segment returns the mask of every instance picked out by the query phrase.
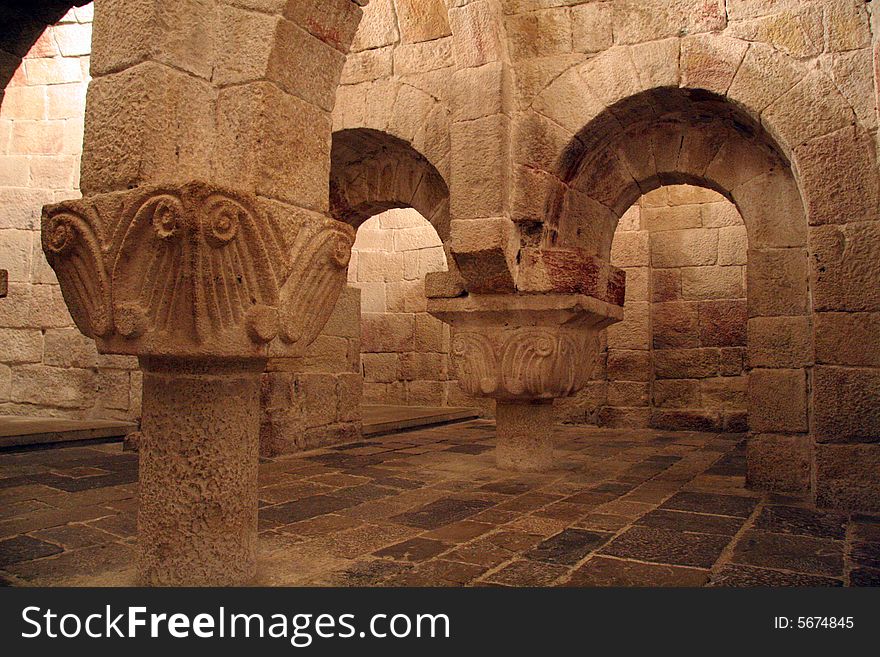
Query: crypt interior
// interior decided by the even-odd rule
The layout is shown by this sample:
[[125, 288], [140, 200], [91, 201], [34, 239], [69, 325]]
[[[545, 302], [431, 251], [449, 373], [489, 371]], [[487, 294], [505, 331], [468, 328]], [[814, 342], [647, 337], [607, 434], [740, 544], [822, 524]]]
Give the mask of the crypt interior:
[[880, 11], [871, 0], [145, 0], [42, 0], [0, 10], [0, 583], [9, 586], [874, 586], [880, 584], [880, 116]]

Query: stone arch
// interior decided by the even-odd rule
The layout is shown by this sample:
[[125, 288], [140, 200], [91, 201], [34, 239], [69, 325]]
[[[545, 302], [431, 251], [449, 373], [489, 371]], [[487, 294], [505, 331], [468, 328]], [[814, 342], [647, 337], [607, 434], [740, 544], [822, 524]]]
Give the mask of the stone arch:
[[450, 234], [449, 193], [445, 180], [433, 165], [408, 143], [385, 132], [363, 128], [334, 132], [331, 159], [330, 206], [333, 217], [357, 227], [372, 216], [389, 209], [410, 207], [418, 211], [434, 227], [444, 244], [448, 244]]
[[[587, 156], [603, 151], [614, 136], [688, 115], [691, 137], [709, 126], [724, 122], [734, 131], [745, 130], [744, 139], [763, 143], [794, 176], [810, 225], [840, 223], [844, 212], [848, 222], [875, 218], [878, 210], [878, 180], [873, 158], [874, 146], [850, 104], [825, 74], [768, 46], [716, 35], [699, 35], [611, 48], [590, 61], [567, 70], [544, 89], [518, 120], [514, 141], [513, 204], [516, 220], [542, 222], [563, 212], [552, 204], [559, 202]], [[676, 165], [682, 176], [690, 171]]]
[[810, 480], [819, 449], [813, 445], [815, 409], [826, 404], [815, 378], [831, 378], [818, 365], [813, 343], [822, 341], [820, 317], [830, 286], [839, 286], [842, 259], [827, 252], [826, 244], [812, 238], [835, 224], [875, 220], [878, 207], [878, 182], [872, 143], [851, 106], [825, 74], [763, 45], [710, 34], [614, 48], [556, 78], [519, 119], [514, 147], [513, 202], [516, 220], [539, 222], [543, 244], [548, 247], [579, 247], [607, 259], [618, 218], [640, 195], [664, 184], [688, 183], [713, 188], [735, 203], [745, 221], [749, 242], [749, 405], [753, 435], [749, 445], [749, 478], [753, 484], [771, 489], [813, 493], [822, 500], [823, 482]]
[[606, 259], [610, 252], [610, 239], [619, 218], [639, 197], [663, 185], [688, 184], [705, 187], [721, 193], [738, 207], [749, 230], [754, 248], [789, 248], [806, 246], [807, 222], [798, 186], [789, 161], [765, 131], [747, 116], [712, 92], [672, 88], [648, 90], [619, 102], [607, 110], [615, 115], [640, 117], [598, 142], [589, 126], [574, 139], [563, 156], [566, 166], [558, 172], [560, 184], [552, 187], [545, 202], [543, 220], [543, 245], [585, 248]]
[[[449, 178], [450, 128], [450, 110], [445, 99], [434, 96], [427, 90], [418, 86], [415, 80], [403, 81], [392, 78], [374, 82], [339, 86], [333, 116], [334, 133], [362, 129], [384, 133], [408, 144], [433, 166], [445, 179]], [[387, 99], [387, 104], [377, 104], [376, 98]]]
[[2, 99], [2, 92], [18, 68], [22, 59], [30, 50], [49, 25], [54, 25], [73, 7], [79, 7], [88, 4], [92, 0], [36, 0], [27, 4], [17, 3], [3, 3], [0, 7], [0, 24], [5, 25], [0, 41], [0, 99]]

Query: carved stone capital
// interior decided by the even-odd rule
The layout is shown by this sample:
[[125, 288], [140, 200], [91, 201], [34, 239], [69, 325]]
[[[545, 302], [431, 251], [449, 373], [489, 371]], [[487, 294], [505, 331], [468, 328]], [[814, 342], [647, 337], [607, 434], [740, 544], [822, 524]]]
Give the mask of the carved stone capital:
[[44, 207], [42, 225], [42, 247], [56, 274], [74, 321], [83, 333], [97, 340], [101, 352], [144, 356], [205, 357], [237, 357], [298, 356], [317, 336], [331, 314], [344, 283], [354, 237], [353, 228], [324, 216], [201, 182], [192, 182], [179, 186], [143, 187], [128, 191], [99, 195]]
[[622, 319], [622, 307], [581, 295], [472, 295], [455, 299], [429, 299], [429, 312], [453, 327], [451, 361], [461, 387], [470, 395], [488, 397], [503, 401], [527, 401], [546, 400], [573, 395], [586, 385], [599, 355], [599, 336], [602, 329]]

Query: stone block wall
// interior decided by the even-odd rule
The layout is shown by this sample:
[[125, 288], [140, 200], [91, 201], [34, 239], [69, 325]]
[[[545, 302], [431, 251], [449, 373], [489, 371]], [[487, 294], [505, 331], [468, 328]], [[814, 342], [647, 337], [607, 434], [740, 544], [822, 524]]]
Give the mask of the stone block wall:
[[617, 227], [612, 250], [612, 264], [627, 270], [627, 288], [624, 321], [607, 329], [605, 356], [594, 374], [594, 381], [575, 399], [559, 403], [567, 420], [616, 427], [646, 427], [716, 431], [748, 431], [748, 385], [746, 354], [748, 316], [746, 299], [747, 239], [745, 226], [735, 206], [715, 191], [682, 185], [663, 187], [646, 195], [625, 215]]
[[0, 414], [117, 418], [139, 417], [141, 378], [134, 358], [98, 355], [93, 341], [82, 336], [76, 328], [65, 305], [57, 281], [42, 252], [39, 231], [42, 205], [79, 196], [80, 157], [82, 152], [85, 94], [89, 79], [92, 5], [72, 9], [59, 23], [46, 29], [20, 64], [3, 95], [0, 107], [0, 267], [9, 271], [9, 297], [0, 300]]
[[359, 227], [349, 270], [349, 284], [360, 289], [362, 296], [362, 346], [361, 365], [364, 377], [364, 402], [374, 404], [425, 405], [432, 406], [457, 405], [462, 397], [456, 382], [450, 379], [449, 360], [450, 328], [427, 313], [424, 278], [428, 272], [446, 271], [446, 258], [442, 244], [434, 228], [413, 209], [390, 210], [375, 216]]
[[361, 431], [360, 405], [363, 391], [360, 338], [361, 291], [349, 285], [342, 293], [326, 326], [304, 356], [294, 359], [271, 359], [262, 379], [261, 394], [261, 453], [268, 457], [358, 439]]

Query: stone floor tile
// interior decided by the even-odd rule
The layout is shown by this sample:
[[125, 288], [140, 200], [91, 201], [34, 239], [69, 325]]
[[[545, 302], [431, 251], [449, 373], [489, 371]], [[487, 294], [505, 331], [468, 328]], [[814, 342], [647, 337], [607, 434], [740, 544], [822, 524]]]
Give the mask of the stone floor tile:
[[615, 532], [631, 524], [633, 520], [625, 517], [598, 513], [594, 513], [586, 516], [575, 524], [575, 527], [580, 528], [592, 529]]
[[685, 567], [644, 563], [634, 561], [595, 556], [575, 571], [565, 585], [571, 587], [701, 587], [709, 580], [709, 571]]
[[841, 580], [800, 573], [786, 572], [735, 564], [725, 566], [712, 576], [710, 586], [717, 587], [734, 587], [738, 588], [755, 587], [839, 587], [844, 584]]
[[476, 522], [472, 520], [464, 520], [445, 525], [425, 533], [423, 537], [456, 544], [467, 542], [496, 528], [494, 524]]
[[529, 492], [497, 505], [498, 510], [529, 512], [534, 511], [560, 500], [562, 496], [535, 492]]
[[276, 531], [303, 536], [312, 536], [323, 535], [345, 530], [355, 527], [361, 524], [359, 520], [336, 514], [328, 514], [286, 525], [278, 527]]
[[880, 543], [880, 518], [867, 518], [863, 515], [858, 517], [854, 517], [853, 522], [854, 536], [857, 540], [865, 542], [876, 542]]
[[470, 564], [484, 566], [488, 569], [499, 565], [515, 557], [513, 552], [482, 537], [471, 542], [457, 547], [443, 556], [445, 558]]
[[875, 569], [880, 569], [880, 543], [874, 542], [856, 542], [851, 546], [850, 557], [853, 562], [858, 565]]
[[561, 502], [569, 504], [575, 504], [583, 507], [587, 510], [592, 510], [615, 499], [614, 496], [606, 493], [599, 493], [592, 491], [582, 491], [564, 498]]
[[120, 543], [109, 543], [67, 552], [35, 561], [20, 562], [9, 566], [5, 569], [22, 580], [44, 586], [74, 586], [93, 585], [97, 586], [120, 585], [130, 585], [133, 581], [135, 556], [133, 548]]
[[720, 516], [658, 509], [647, 514], [636, 520], [635, 524], [648, 527], [667, 529], [685, 532], [694, 532], [706, 534], [714, 534], [733, 537], [743, 526], [744, 519], [727, 516]]
[[529, 549], [541, 542], [543, 538], [541, 535], [514, 530], [503, 530], [486, 536], [485, 540], [506, 550], [511, 553], [519, 553]]
[[476, 500], [469, 500], [453, 498], [444, 498], [430, 503], [418, 509], [394, 516], [393, 521], [403, 524], [424, 529], [435, 529], [441, 526], [473, 516], [491, 506], [491, 502]]
[[334, 557], [353, 559], [370, 554], [382, 548], [411, 538], [415, 532], [413, 529], [393, 524], [365, 524], [352, 529], [321, 536], [315, 538], [326, 543], [326, 552]]
[[574, 565], [583, 559], [592, 552], [603, 545], [611, 538], [614, 534], [575, 529], [567, 529], [545, 540], [535, 547], [527, 552], [525, 556], [530, 560], [563, 565]]
[[373, 556], [401, 561], [414, 562], [422, 561], [438, 555], [449, 549], [449, 545], [439, 541], [418, 537], [407, 540], [388, 547], [373, 553]]
[[484, 490], [508, 495], [520, 495], [533, 489], [535, 484], [526, 482], [502, 480], [504, 481], [490, 482], [480, 487]]
[[534, 516], [564, 521], [573, 522], [583, 517], [588, 511], [583, 506], [575, 504], [570, 504], [560, 500], [542, 508], [534, 512]]
[[744, 533], [735, 546], [732, 563], [789, 570], [804, 573], [840, 577], [843, 571], [843, 543], [835, 541], [802, 536], [786, 535], [754, 530]]
[[86, 547], [116, 541], [118, 537], [99, 529], [83, 524], [70, 524], [37, 531], [32, 533], [32, 537], [56, 544], [68, 550]]
[[273, 505], [296, 500], [320, 494], [325, 494], [334, 491], [335, 487], [330, 486], [306, 480], [298, 480], [277, 485], [261, 487], [258, 494], [259, 499], [269, 505]]
[[675, 494], [660, 507], [664, 509], [686, 511], [746, 518], [750, 515], [757, 505], [757, 500], [753, 498], [709, 493], [683, 491]]
[[99, 519], [91, 521], [87, 524], [91, 526], [112, 534], [121, 538], [126, 538], [136, 536], [137, 530], [137, 518], [135, 514], [123, 514], [112, 515]]
[[260, 513], [261, 520], [275, 521], [279, 524], [288, 524], [326, 514], [356, 505], [358, 501], [351, 498], [343, 498], [321, 494], [308, 497], [298, 500], [262, 509]]
[[484, 578], [484, 582], [517, 587], [545, 587], [550, 585], [567, 572], [567, 568], [560, 566], [528, 560], [518, 560]]
[[57, 545], [28, 536], [23, 535], [0, 541], [0, 568], [5, 568], [12, 564], [41, 558], [60, 553], [64, 550]]
[[422, 562], [415, 565], [411, 570], [401, 573], [392, 579], [394, 586], [425, 587], [460, 587], [472, 582], [486, 571], [486, 567], [448, 560], [440, 558]]
[[842, 540], [846, 534], [847, 515], [842, 513], [810, 509], [791, 506], [770, 505], [763, 508], [755, 523], [756, 529], [777, 533], [791, 534]]
[[708, 568], [712, 566], [730, 541], [730, 537], [709, 534], [687, 533], [664, 529], [645, 527], [633, 527], [622, 534], [601, 550], [602, 554], [657, 563]]
[[375, 559], [368, 561], [359, 561], [344, 570], [325, 573], [320, 575], [310, 582], [311, 585], [320, 586], [355, 587], [376, 587], [413, 569], [411, 564], [380, 559]]
[[867, 587], [880, 587], [880, 569], [862, 568], [856, 568], [851, 571], [849, 576], [850, 586]]

